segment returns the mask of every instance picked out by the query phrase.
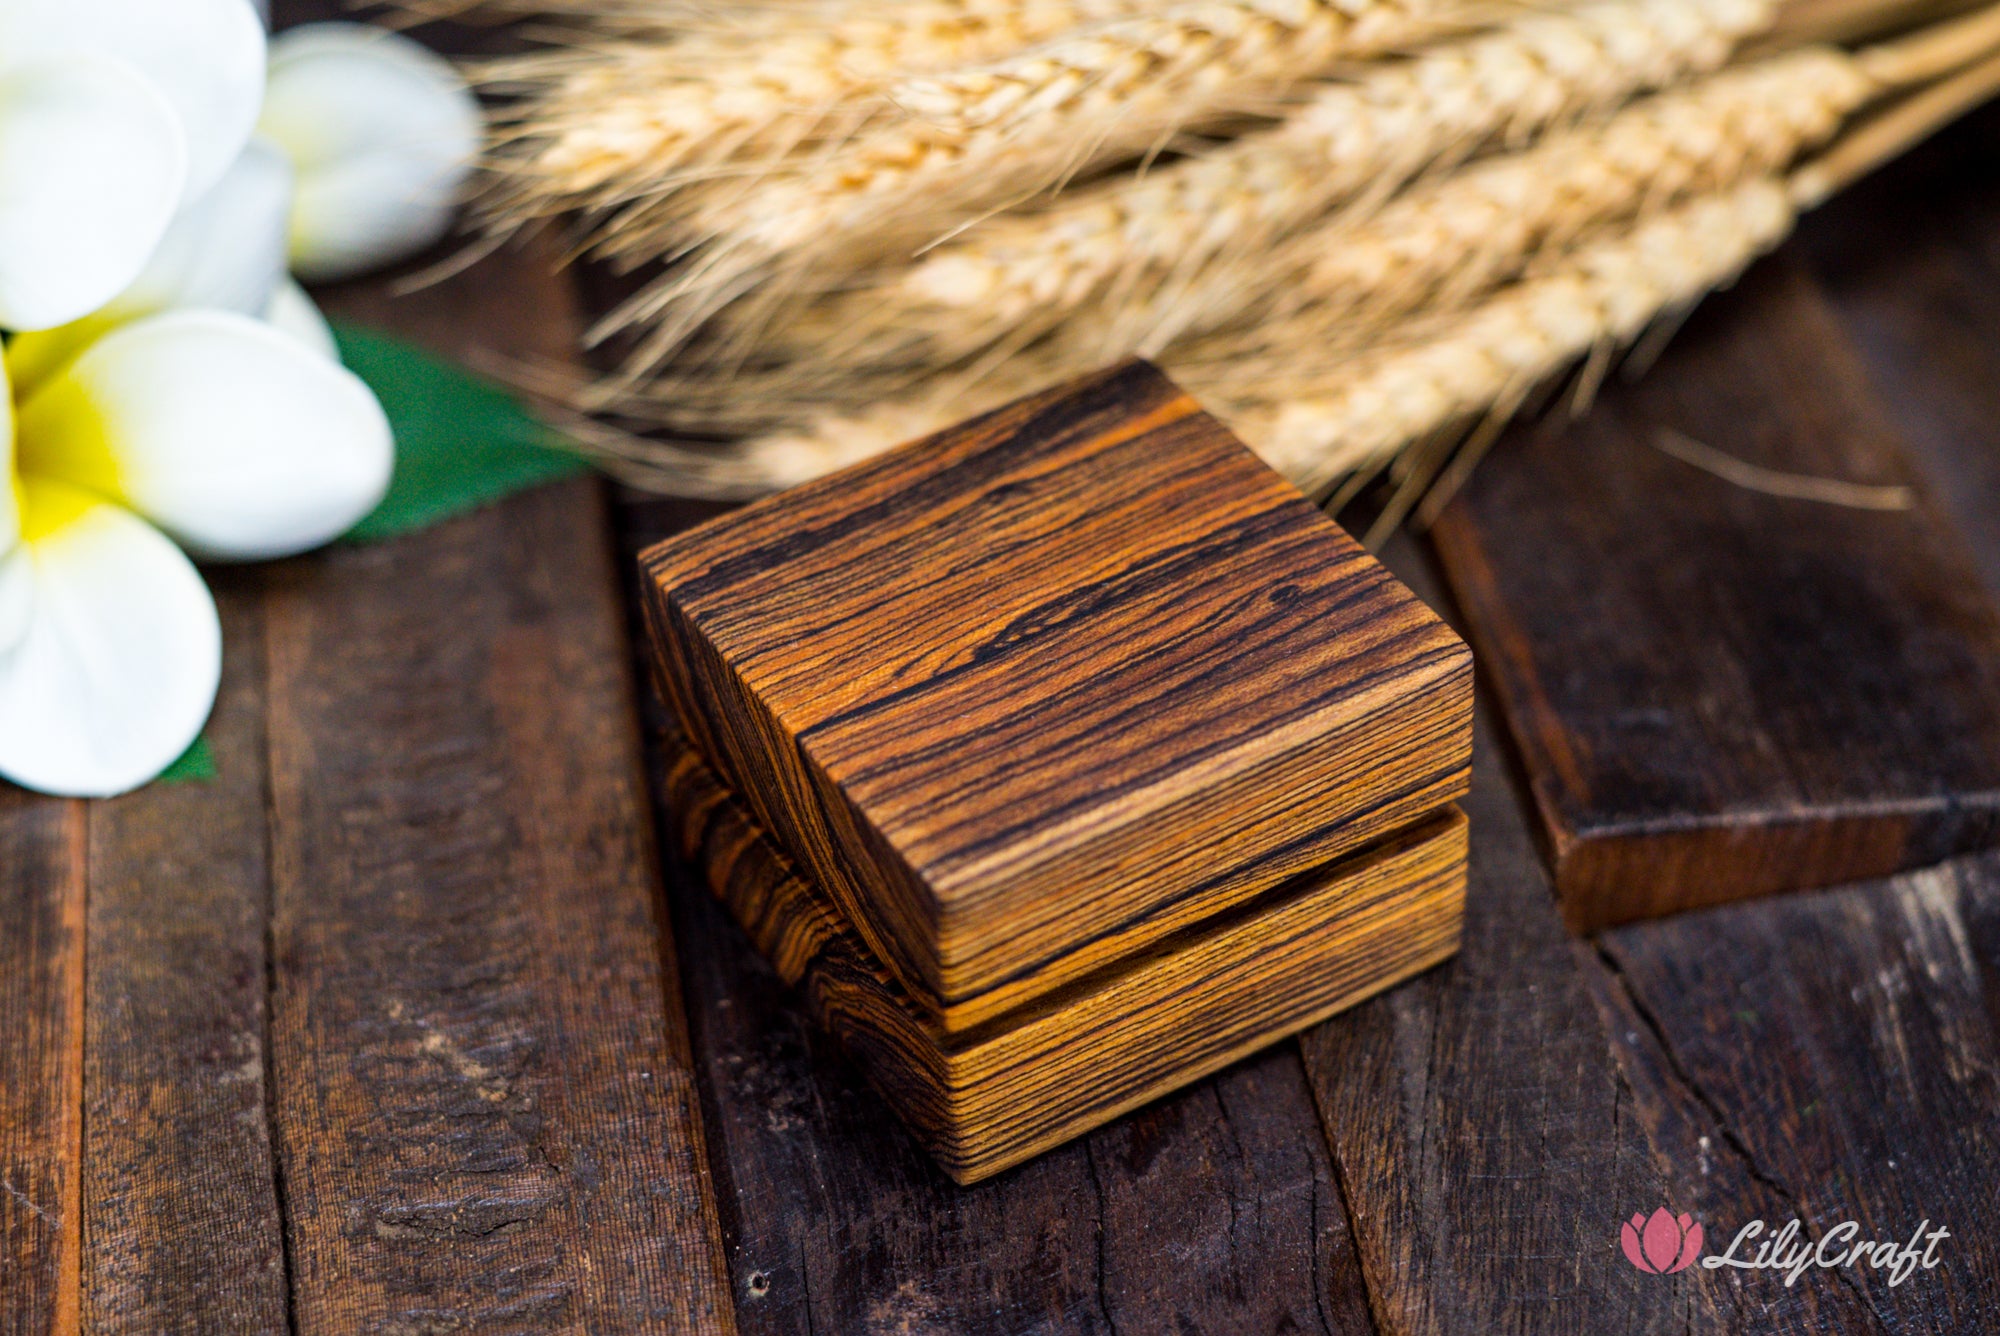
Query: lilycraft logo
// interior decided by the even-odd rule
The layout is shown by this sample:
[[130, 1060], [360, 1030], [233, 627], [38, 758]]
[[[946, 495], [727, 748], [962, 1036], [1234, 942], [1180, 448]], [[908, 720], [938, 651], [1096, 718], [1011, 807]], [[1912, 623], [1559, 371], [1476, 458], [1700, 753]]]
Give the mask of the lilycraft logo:
[[1677, 1216], [1660, 1206], [1648, 1217], [1636, 1213], [1621, 1228], [1621, 1244], [1625, 1257], [1638, 1269], [1654, 1274], [1671, 1274], [1684, 1270], [1699, 1256], [1703, 1238], [1702, 1225], [1685, 1212]]
[[1933, 1228], [1925, 1218], [1908, 1239], [1864, 1240], [1859, 1222], [1843, 1221], [1813, 1240], [1799, 1219], [1790, 1220], [1780, 1230], [1770, 1231], [1762, 1220], [1753, 1220], [1738, 1230], [1724, 1253], [1702, 1257], [1703, 1226], [1687, 1213], [1676, 1214], [1662, 1206], [1649, 1216], [1636, 1213], [1620, 1227], [1622, 1254], [1637, 1270], [1662, 1276], [1687, 1270], [1699, 1257], [1703, 1271], [1726, 1268], [1779, 1271], [1788, 1289], [1810, 1269], [1867, 1268], [1887, 1273], [1888, 1286], [1897, 1287], [1919, 1270], [1931, 1270], [1941, 1263], [1938, 1246], [1952, 1235], [1944, 1226]]

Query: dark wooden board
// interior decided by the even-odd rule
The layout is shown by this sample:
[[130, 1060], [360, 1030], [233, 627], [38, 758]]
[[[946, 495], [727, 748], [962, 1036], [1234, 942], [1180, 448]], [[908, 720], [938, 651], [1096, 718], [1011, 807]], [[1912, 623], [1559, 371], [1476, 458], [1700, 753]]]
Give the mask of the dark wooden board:
[[1020, 402], [669, 540], [643, 555], [659, 680], [698, 749], [776, 843], [834, 903], [915, 1001], [954, 1033], [995, 1019], [1433, 813], [1463, 789], [1469, 741], [1470, 657], [1463, 644], [1346, 535], [1151, 367], [1131, 362]]
[[1465, 879], [1465, 819], [1453, 808], [1330, 866], [1292, 879], [1239, 911], [1199, 925], [1135, 959], [1110, 966], [1031, 1006], [964, 1034], [940, 1034], [873, 957], [829, 898], [796, 872], [673, 726], [665, 732], [662, 798], [674, 815], [677, 844], [787, 984], [800, 990], [814, 1016], [856, 1055], [886, 1098], [956, 1181], [984, 1179], [1435, 964], [1457, 949]]
[[266, 1035], [268, 871], [260, 572], [242, 569], [214, 573], [226, 647], [222, 688], [206, 732], [218, 769], [214, 781], [158, 784], [92, 807], [90, 827], [83, 1199], [84, 1221], [83, 1313], [86, 1330], [105, 1333], [179, 1330], [242, 1333], [286, 1332], [288, 1294], [267, 1101]]
[[[271, 570], [266, 608], [274, 894], [271, 1070], [298, 1330], [727, 1331], [732, 1325], [672, 956], [655, 908], [657, 872], [647, 830], [628, 666], [598, 485], [580, 481], [551, 486], [390, 544], [336, 549]], [[380, 285], [342, 296], [338, 310], [461, 354], [567, 355], [576, 329], [546, 255], [498, 259], [398, 302]]]
[[[1365, 1333], [1372, 1330], [1341, 1194], [1293, 1047], [1283, 1045], [971, 1189], [953, 1186], [689, 872], [678, 871], [672, 899], [741, 1323], [745, 1332], [946, 1331], [972, 1336], [1128, 1331]], [[714, 511], [709, 505], [632, 498], [622, 510], [632, 552]]]
[[1437, 547], [1521, 755], [1569, 923], [1582, 930], [1745, 896], [1885, 874], [2000, 841], [2000, 618], [1964, 548], [1925, 492], [1905, 511], [1868, 510], [1773, 496], [1725, 481], [1655, 448], [1663, 429], [1769, 469], [1874, 485], [1909, 485], [1915, 477], [1853, 354], [1795, 257], [1781, 253], [1702, 308], [1647, 377], [1608, 389], [1580, 422], [1553, 418], [1511, 433], [1436, 527]]
[[0, 782], [0, 1332], [10, 1336], [70, 1336], [78, 1330], [78, 1280], [81, 1255], [81, 1173], [87, 809], [83, 803], [35, 796]]

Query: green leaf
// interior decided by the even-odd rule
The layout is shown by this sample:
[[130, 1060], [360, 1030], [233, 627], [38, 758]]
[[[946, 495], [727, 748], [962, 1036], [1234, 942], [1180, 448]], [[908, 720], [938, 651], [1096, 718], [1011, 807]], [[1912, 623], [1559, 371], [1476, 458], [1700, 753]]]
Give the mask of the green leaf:
[[181, 756], [167, 767], [155, 780], [161, 783], [205, 782], [214, 780], [217, 776], [214, 755], [205, 735], [199, 735]]
[[349, 540], [374, 541], [422, 528], [534, 485], [577, 474], [588, 467], [555, 430], [533, 416], [509, 393], [398, 339], [337, 323], [334, 328], [343, 362], [373, 390], [385, 410], [395, 437], [396, 459], [390, 490], [382, 503], [347, 534]]

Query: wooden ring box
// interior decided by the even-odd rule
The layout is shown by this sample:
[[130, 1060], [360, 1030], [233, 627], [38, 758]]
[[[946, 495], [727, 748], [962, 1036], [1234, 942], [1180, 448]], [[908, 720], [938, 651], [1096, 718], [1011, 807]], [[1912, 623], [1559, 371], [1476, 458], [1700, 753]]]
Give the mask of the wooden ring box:
[[1152, 367], [1130, 362], [677, 534], [641, 556], [656, 679], [672, 713], [670, 794], [683, 849], [767, 957], [954, 1178], [968, 1183], [1032, 1156], [1447, 958], [1457, 947], [1464, 891], [1466, 824], [1451, 801], [1467, 790], [1471, 746], [1471, 654], [1456, 635], [1341, 530]]

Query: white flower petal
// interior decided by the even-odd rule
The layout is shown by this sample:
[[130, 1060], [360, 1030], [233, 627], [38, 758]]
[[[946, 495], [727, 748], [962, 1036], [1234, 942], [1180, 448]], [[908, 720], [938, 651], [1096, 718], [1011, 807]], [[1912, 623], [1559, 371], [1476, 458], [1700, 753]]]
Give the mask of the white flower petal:
[[218, 180], [246, 142], [256, 118], [264, 87], [265, 40], [262, 25], [250, 0], [7, 0], [0, 4], [0, 61], [97, 53], [118, 57], [141, 72], [170, 103], [187, 138], [187, 193], [197, 196]]
[[413, 40], [369, 25], [330, 23], [293, 28], [272, 43], [269, 86], [259, 128], [291, 154], [300, 176], [290, 252], [294, 271], [309, 282], [343, 278], [412, 255], [439, 239], [448, 230], [462, 185], [481, 144], [482, 122], [477, 102], [449, 63]]
[[[0, 664], [25, 634], [33, 608], [33, 556], [25, 546], [17, 545], [0, 556]], [[14, 489], [10, 481], [8, 491]]]
[[19, 444], [24, 472], [61, 478], [126, 503], [200, 555], [254, 560], [302, 551], [337, 537], [371, 510], [386, 491], [394, 459], [390, 429], [376, 398], [358, 378], [258, 320], [230, 313], [177, 310], [126, 325], [99, 339], [19, 406]]
[[166, 537], [127, 511], [61, 484], [29, 478], [24, 485], [28, 540], [6, 561], [16, 574], [0, 574], [0, 589], [11, 579], [29, 578], [33, 594], [17, 641], [0, 656], [0, 775], [33, 789], [72, 796], [106, 796], [128, 790], [156, 776], [191, 745], [210, 712], [220, 678], [221, 636], [214, 603], [193, 565]]
[[304, 289], [294, 281], [287, 279], [279, 285], [262, 313], [262, 318], [274, 328], [294, 338], [304, 346], [336, 363], [341, 360], [337, 341], [330, 326], [321, 311]]
[[15, 336], [8, 350], [18, 393], [25, 397], [91, 343], [120, 324], [170, 308], [211, 308], [262, 316], [284, 281], [293, 180], [289, 159], [268, 141], [252, 140], [220, 182], [175, 216], [138, 277], [113, 299], [80, 320]]
[[110, 299], [138, 274], [167, 227], [183, 188], [186, 154], [182, 129], [156, 88], [127, 66], [106, 57], [77, 55], [69, 58], [13, 63], [0, 70], [0, 324], [13, 329], [42, 329], [80, 318]]
[[107, 315], [123, 320], [172, 308], [197, 307], [260, 314], [285, 276], [287, 239], [294, 189], [294, 174], [287, 155], [266, 140], [252, 139], [221, 179], [205, 193], [182, 207], [137, 280], [111, 302]]

